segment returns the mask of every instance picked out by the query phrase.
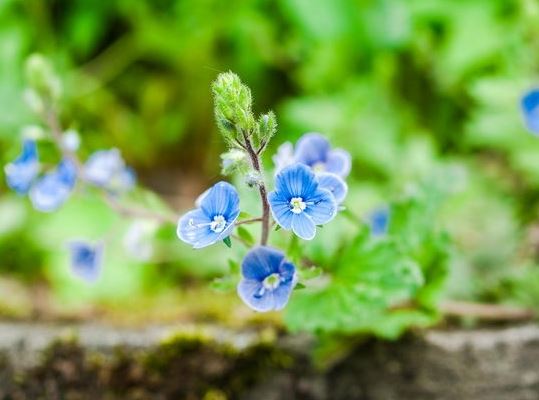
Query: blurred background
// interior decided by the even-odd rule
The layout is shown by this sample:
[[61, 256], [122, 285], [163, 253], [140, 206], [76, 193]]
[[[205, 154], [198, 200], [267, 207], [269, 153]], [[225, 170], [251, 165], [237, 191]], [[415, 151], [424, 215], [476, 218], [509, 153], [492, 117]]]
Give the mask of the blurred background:
[[[271, 168], [271, 155], [282, 141], [294, 141], [307, 131], [318, 131], [328, 136], [336, 147], [346, 148], [354, 156], [347, 206], [363, 216], [406, 191], [408, 184], [425, 178], [443, 181], [455, 189], [445, 203], [439, 220], [453, 237], [452, 273], [444, 291], [447, 298], [539, 306], [539, 139], [525, 130], [519, 108], [521, 93], [539, 83], [539, 4], [533, 0], [426, 0], [238, 1], [204, 0], [106, 1], [71, 0], [0, 0], [0, 161], [5, 165], [19, 153], [22, 129], [38, 122], [23, 102], [25, 58], [36, 51], [49, 56], [65, 84], [60, 116], [65, 127], [80, 131], [83, 157], [100, 148], [118, 147], [145, 186], [159, 193], [177, 212], [190, 208], [195, 197], [220, 176], [219, 155], [225, 148], [214, 123], [210, 85], [219, 72], [234, 70], [253, 91], [256, 113], [274, 109], [279, 122], [279, 131], [265, 157], [266, 170]], [[229, 270], [221, 245], [198, 253], [176, 239], [173, 225], [156, 230], [152, 259], [142, 262], [126, 253], [122, 237], [131, 224], [115, 214], [90, 193], [79, 193], [56, 214], [40, 214], [6, 188], [2, 169], [0, 183], [0, 316], [12, 318], [110, 318], [116, 321], [217, 320], [231, 324], [244, 318], [258, 319], [231, 294], [215, 293], [206, 284]], [[109, 242], [102, 279], [90, 286], [70, 275], [64, 241], [70, 238], [103, 239]], [[334, 250], [346, 229], [337, 223], [320, 233], [316, 241]], [[136, 193], [147, 202], [159, 203], [148, 191]]]

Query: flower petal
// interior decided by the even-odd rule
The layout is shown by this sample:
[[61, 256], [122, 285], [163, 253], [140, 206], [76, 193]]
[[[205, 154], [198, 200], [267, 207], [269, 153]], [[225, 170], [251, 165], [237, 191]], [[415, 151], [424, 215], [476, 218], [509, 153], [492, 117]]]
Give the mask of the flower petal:
[[279, 272], [279, 268], [284, 258], [284, 254], [281, 252], [270, 247], [264, 246], [257, 246], [250, 251], [245, 257], [242, 262], [241, 271], [244, 278], [255, 280], [262, 282], [265, 278], [273, 273]]
[[311, 197], [307, 199], [307, 207], [303, 214], [308, 214], [315, 224], [319, 225], [327, 223], [335, 217], [338, 209], [336, 200], [332, 194], [327, 189], [318, 189], [318, 191]]
[[51, 212], [59, 208], [69, 197], [76, 181], [76, 172], [74, 164], [69, 160], [63, 160], [56, 170], [45, 175], [34, 183], [29, 192], [29, 197], [34, 208], [39, 211], [46, 212]]
[[237, 292], [242, 301], [255, 311], [264, 312], [271, 311], [274, 307], [274, 297], [271, 291], [264, 290], [261, 282], [257, 280], [247, 279], [243, 279], [238, 283]]
[[372, 235], [377, 236], [381, 236], [386, 234], [388, 229], [390, 217], [390, 213], [389, 208], [383, 207], [374, 211], [370, 214], [368, 219], [370, 223]]
[[274, 191], [268, 194], [268, 200], [272, 214], [274, 219], [283, 229], [290, 230], [292, 225], [292, 218], [293, 214], [290, 209], [290, 205], [288, 201]]
[[23, 148], [21, 154], [11, 163], [6, 165], [4, 169], [6, 177], [7, 185], [13, 190], [19, 194], [24, 195], [28, 192], [39, 171], [39, 166], [36, 142], [28, 139], [23, 142]]
[[293, 164], [295, 160], [294, 155], [294, 148], [292, 142], [286, 142], [281, 144], [277, 150], [277, 153], [272, 157], [275, 167], [275, 174], [281, 170], [285, 167]]
[[326, 171], [338, 175], [343, 178], [346, 178], [350, 172], [351, 168], [351, 158], [350, 153], [342, 149], [334, 149], [329, 152], [327, 158], [325, 168]]
[[94, 282], [99, 278], [102, 267], [102, 256], [104, 247], [102, 243], [95, 245], [80, 241], [73, 241], [68, 244], [70, 253], [70, 264], [73, 274], [82, 279], [88, 282]]
[[[292, 220], [292, 229], [295, 234], [301, 238], [305, 240], [312, 240], [316, 233], [316, 226], [312, 219], [306, 212], [303, 212], [299, 214], [294, 214]], [[327, 193], [331, 196], [329, 192]]]
[[533, 89], [524, 94], [521, 100], [521, 106], [526, 124], [529, 130], [534, 133], [539, 134], [539, 89]]
[[336, 202], [339, 204], [343, 202], [346, 196], [348, 191], [348, 187], [345, 181], [337, 175], [332, 173], [318, 173], [317, 176], [319, 183], [319, 187], [330, 191], [335, 198]]
[[296, 161], [307, 165], [312, 166], [317, 163], [325, 163], [330, 149], [330, 145], [327, 139], [319, 133], [306, 133], [297, 142], [295, 154]]
[[286, 167], [276, 175], [275, 186], [276, 191], [280, 196], [288, 201], [295, 197], [300, 197], [304, 199], [310, 196], [318, 188], [318, 183], [312, 170], [304, 164], [297, 163], [290, 166]]
[[275, 289], [274, 289], [272, 293], [273, 297], [273, 310], [280, 310], [284, 308], [288, 302], [292, 291], [296, 283], [296, 278], [283, 282]]
[[235, 187], [228, 183], [223, 181], [221, 181], [211, 187], [209, 191], [200, 201], [200, 207], [210, 218], [221, 214], [227, 221], [235, 220], [239, 214], [239, 197]]
[[207, 215], [200, 209], [195, 209], [182, 216], [179, 220], [177, 228], [177, 234], [180, 239], [196, 248], [204, 247], [214, 243], [219, 239], [219, 235], [211, 230], [209, 225], [211, 221]]

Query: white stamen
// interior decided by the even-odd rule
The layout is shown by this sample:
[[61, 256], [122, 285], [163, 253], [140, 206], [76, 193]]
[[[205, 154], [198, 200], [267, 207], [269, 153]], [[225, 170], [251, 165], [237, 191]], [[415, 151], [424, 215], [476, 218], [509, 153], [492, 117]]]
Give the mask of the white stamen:
[[225, 218], [221, 215], [216, 215], [210, 225], [210, 229], [216, 233], [220, 233], [224, 230], [226, 226], [226, 222]]
[[273, 290], [277, 288], [280, 284], [281, 279], [279, 274], [277, 273], [273, 273], [265, 278], [263, 282], [263, 288], [267, 289], [268, 290]]
[[298, 214], [299, 214], [304, 211], [307, 206], [307, 205], [303, 200], [301, 197], [295, 197], [290, 200], [290, 208], [293, 213]]

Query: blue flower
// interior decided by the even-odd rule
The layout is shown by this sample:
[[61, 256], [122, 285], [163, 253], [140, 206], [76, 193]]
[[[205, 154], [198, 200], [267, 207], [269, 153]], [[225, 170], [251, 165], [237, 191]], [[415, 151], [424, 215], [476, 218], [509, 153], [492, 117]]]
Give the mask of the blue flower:
[[86, 162], [83, 168], [83, 176], [85, 180], [95, 185], [103, 188], [113, 193], [120, 193], [130, 190], [134, 185], [136, 180], [134, 172], [131, 168], [127, 167], [118, 149], [114, 149], [97, 151], [92, 154]]
[[316, 233], [316, 225], [325, 224], [335, 217], [337, 210], [337, 203], [331, 192], [326, 189], [321, 188], [315, 175], [307, 166], [298, 163], [285, 168], [276, 175], [275, 190], [268, 194], [268, 199], [274, 219], [284, 229], [291, 230], [298, 236], [306, 240], [312, 240]]
[[240, 298], [251, 308], [260, 312], [265, 312], [273, 310], [280, 310], [284, 308], [288, 301], [292, 290], [297, 282], [295, 266], [287, 260], [282, 252], [266, 246], [259, 246], [254, 248], [247, 254], [242, 263], [242, 278], [237, 287], [237, 292]]
[[77, 174], [75, 165], [70, 159], [63, 159], [55, 170], [46, 174], [37, 180], [30, 189], [29, 196], [33, 206], [36, 210], [44, 212], [50, 212], [59, 208], [69, 197], [75, 185]]
[[275, 165], [275, 169], [276, 173], [286, 167], [295, 163], [294, 150], [294, 145], [290, 142], [286, 142], [281, 144], [278, 149], [276, 154], [272, 158]]
[[7, 185], [13, 190], [19, 194], [24, 195], [28, 193], [32, 184], [39, 172], [39, 164], [36, 144], [34, 140], [27, 139], [24, 140], [21, 154], [11, 163], [5, 166], [5, 170]]
[[388, 230], [389, 223], [390, 217], [390, 210], [386, 207], [377, 209], [370, 214], [368, 219], [371, 227], [371, 232], [373, 236], [381, 236], [386, 234]]
[[343, 202], [348, 192], [348, 186], [345, 181], [336, 174], [326, 172], [317, 174], [318, 181], [320, 187], [328, 190], [333, 194], [337, 203], [340, 204]]
[[535, 134], [539, 134], [539, 89], [533, 89], [524, 94], [521, 100], [521, 106], [527, 128]]
[[101, 243], [93, 244], [82, 241], [73, 241], [68, 244], [70, 255], [70, 265], [72, 273], [76, 276], [88, 282], [94, 282], [99, 278], [102, 268], [102, 262], [104, 245]]
[[[343, 178], [347, 177], [351, 168], [351, 157], [349, 153], [342, 149], [332, 149], [327, 139], [319, 133], [306, 133], [298, 141], [293, 156], [293, 162], [298, 162], [306, 165], [312, 168], [316, 173], [321, 172], [328, 172], [333, 173]], [[277, 170], [291, 164], [291, 143], [285, 143], [278, 149], [278, 153], [274, 158]]]
[[180, 239], [196, 248], [202, 248], [224, 239], [229, 236], [233, 228], [234, 224], [240, 213], [239, 206], [239, 197], [235, 188], [227, 182], [219, 182], [212, 187], [199, 198], [199, 203], [198, 208], [188, 212], [179, 219], [177, 230], [177, 234]]

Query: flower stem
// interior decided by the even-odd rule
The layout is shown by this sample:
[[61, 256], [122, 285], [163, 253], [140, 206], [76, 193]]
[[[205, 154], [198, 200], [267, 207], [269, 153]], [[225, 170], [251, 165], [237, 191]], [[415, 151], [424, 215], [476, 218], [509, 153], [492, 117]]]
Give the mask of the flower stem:
[[268, 240], [269, 232], [269, 225], [270, 209], [269, 204], [267, 198], [267, 191], [263, 179], [263, 170], [258, 151], [255, 150], [252, 143], [249, 138], [245, 132], [243, 132], [243, 136], [245, 141], [245, 148], [250, 158], [252, 166], [255, 170], [260, 176], [260, 181], [258, 185], [262, 206], [262, 218], [261, 216], [262, 227], [260, 243], [262, 245], [266, 245]]

